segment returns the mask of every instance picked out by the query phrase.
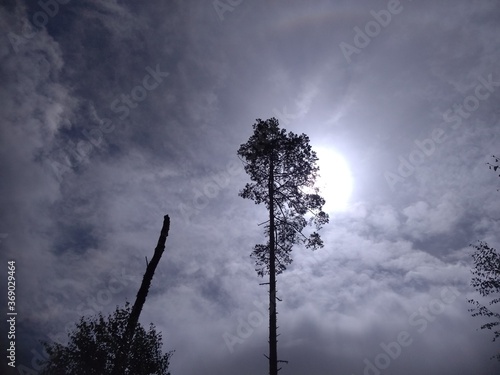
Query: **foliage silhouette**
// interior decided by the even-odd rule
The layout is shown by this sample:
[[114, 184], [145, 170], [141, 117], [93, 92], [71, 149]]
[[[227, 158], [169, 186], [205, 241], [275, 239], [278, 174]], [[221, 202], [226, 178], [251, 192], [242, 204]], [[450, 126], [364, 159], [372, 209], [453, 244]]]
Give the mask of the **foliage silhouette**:
[[[58, 343], [43, 343], [49, 357], [42, 365], [41, 375], [106, 375], [112, 373], [127, 330], [128, 322], [132, 310], [128, 302], [124, 308], [117, 307], [114, 313], [105, 319], [101, 313], [92, 317], [82, 317], [74, 330], [68, 334], [69, 340], [68, 344], [64, 346]], [[128, 355], [129, 356], [128, 367], [123, 374], [138, 375], [171, 375], [168, 371], [169, 361], [173, 351], [162, 353], [162, 335], [156, 331], [155, 327], [152, 323], [147, 331], [139, 324], [137, 324]]]
[[[500, 302], [500, 254], [486, 243], [481, 241], [476, 245], [472, 245], [475, 249], [473, 257], [475, 267], [471, 273], [476, 276], [472, 278], [471, 285], [484, 297], [492, 295], [497, 295], [488, 304], [491, 306]], [[493, 342], [500, 337], [500, 314], [491, 310], [490, 307], [485, 306], [476, 300], [472, 299], [467, 301], [475, 306], [469, 310], [473, 317], [478, 316], [486, 317], [493, 320], [484, 324], [479, 328], [493, 330], [494, 335]], [[491, 358], [497, 358], [500, 362], [500, 352]]]
[[[475, 306], [469, 310], [473, 317], [482, 316], [493, 320], [484, 324], [479, 328], [484, 329], [493, 330], [494, 336], [493, 341], [495, 342], [500, 336], [500, 313], [492, 311], [490, 307], [496, 304], [500, 303], [500, 253], [485, 242], [480, 241], [475, 245], [471, 245], [475, 250], [472, 255], [474, 263], [474, 267], [471, 271], [474, 276], [471, 281], [471, 285], [479, 292], [481, 296], [486, 297], [492, 295], [495, 297], [488, 303], [489, 307], [485, 306], [475, 299], [470, 299], [467, 301]], [[499, 169], [499, 158], [492, 156], [495, 160], [495, 164], [487, 163], [489, 169], [495, 172]], [[493, 357], [500, 361], [500, 352]]]

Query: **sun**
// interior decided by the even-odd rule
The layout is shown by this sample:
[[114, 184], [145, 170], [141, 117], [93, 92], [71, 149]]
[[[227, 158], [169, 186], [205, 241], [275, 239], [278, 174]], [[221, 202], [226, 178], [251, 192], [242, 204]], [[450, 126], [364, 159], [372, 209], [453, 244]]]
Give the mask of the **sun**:
[[325, 212], [343, 211], [347, 208], [353, 187], [353, 181], [349, 166], [345, 159], [337, 152], [331, 148], [321, 146], [313, 148], [317, 155], [318, 159], [317, 164], [319, 167], [319, 177], [317, 178], [315, 186], [320, 189], [320, 195], [324, 198], [326, 202], [323, 208]]

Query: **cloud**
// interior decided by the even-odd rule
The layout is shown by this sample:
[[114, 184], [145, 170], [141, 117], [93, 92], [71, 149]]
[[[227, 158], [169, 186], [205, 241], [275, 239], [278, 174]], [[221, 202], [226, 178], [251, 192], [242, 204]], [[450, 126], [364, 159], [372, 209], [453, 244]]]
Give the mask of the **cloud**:
[[406, 217], [405, 225], [407, 233], [412, 237], [416, 239], [420, 239], [438, 234], [452, 233], [464, 212], [463, 208], [458, 204], [454, 194], [446, 194], [435, 207], [431, 207], [426, 201], [419, 201], [401, 210]]

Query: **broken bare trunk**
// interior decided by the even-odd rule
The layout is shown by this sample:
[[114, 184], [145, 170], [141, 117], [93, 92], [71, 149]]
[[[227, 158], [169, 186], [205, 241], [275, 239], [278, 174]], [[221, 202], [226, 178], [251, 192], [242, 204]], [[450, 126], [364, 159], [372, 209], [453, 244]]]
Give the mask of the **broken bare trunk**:
[[122, 348], [119, 353], [116, 363], [114, 367], [113, 375], [123, 375], [127, 367], [127, 360], [128, 362], [130, 348], [137, 324], [150, 287], [153, 276], [165, 248], [166, 238], [167, 238], [170, 226], [170, 219], [168, 215], [165, 215], [161, 232], [153, 257], [148, 264], [139, 290], [128, 321]]

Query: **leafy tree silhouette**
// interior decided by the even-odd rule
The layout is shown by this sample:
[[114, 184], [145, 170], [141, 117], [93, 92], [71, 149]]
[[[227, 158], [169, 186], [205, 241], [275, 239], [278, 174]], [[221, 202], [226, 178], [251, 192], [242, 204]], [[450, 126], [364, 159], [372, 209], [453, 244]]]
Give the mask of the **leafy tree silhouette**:
[[[42, 363], [41, 375], [101, 375], [112, 374], [115, 367], [117, 355], [122, 347], [122, 342], [126, 337], [129, 318], [131, 313], [131, 305], [127, 303], [124, 308], [117, 307], [114, 313], [105, 319], [101, 313], [93, 317], [82, 317], [76, 327], [69, 335], [68, 345], [64, 346], [58, 343], [44, 343], [45, 348], [50, 358]], [[168, 371], [169, 361], [173, 351], [162, 354], [162, 334], [156, 332], [155, 326], [151, 324], [147, 332], [139, 323], [135, 329], [129, 352], [128, 368], [122, 374], [139, 375], [171, 375]]]
[[316, 249], [324, 245], [316, 230], [307, 237], [303, 232], [306, 226], [314, 223], [317, 231], [329, 220], [328, 215], [321, 210], [326, 201], [319, 195], [319, 190], [313, 186], [319, 169], [316, 164], [318, 158], [310, 146], [308, 136], [304, 134], [298, 135], [280, 128], [276, 117], [264, 121], [260, 119], [253, 125], [254, 133], [245, 144], [241, 145], [237, 153], [244, 164], [245, 170], [253, 182], [247, 184], [239, 194], [243, 198], [252, 200], [257, 204], [264, 203], [269, 212], [269, 220], [265, 222], [265, 235], [269, 237], [267, 244], [256, 244], [251, 255], [256, 261], [256, 270], [259, 276], [269, 275], [269, 296], [270, 300], [269, 333], [269, 361], [270, 375], [278, 375], [278, 362], [287, 362], [278, 360], [277, 347], [276, 275], [284, 271], [292, 261], [291, 254], [293, 244], [304, 244], [306, 248]]
[[[475, 249], [472, 255], [474, 263], [474, 267], [471, 271], [474, 276], [471, 281], [471, 285], [479, 292], [481, 296], [486, 297], [492, 295], [496, 296], [488, 303], [490, 307], [500, 302], [500, 254], [496, 249], [491, 247], [485, 242], [479, 240], [478, 244], [470, 245]], [[479, 328], [484, 329], [493, 330], [494, 335], [493, 342], [500, 337], [500, 313], [492, 311], [489, 307], [485, 306], [475, 299], [470, 299], [467, 301], [475, 306], [469, 310], [474, 318], [479, 315], [493, 320], [484, 324]], [[495, 172], [499, 169], [499, 158], [492, 156], [495, 160], [495, 164], [487, 163], [489, 169]], [[493, 357], [500, 361], [500, 352]]]

